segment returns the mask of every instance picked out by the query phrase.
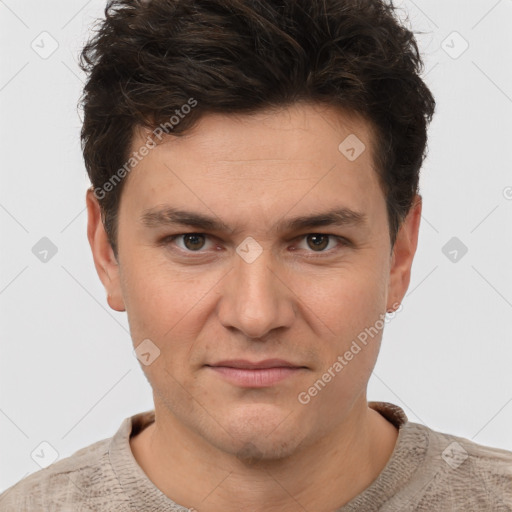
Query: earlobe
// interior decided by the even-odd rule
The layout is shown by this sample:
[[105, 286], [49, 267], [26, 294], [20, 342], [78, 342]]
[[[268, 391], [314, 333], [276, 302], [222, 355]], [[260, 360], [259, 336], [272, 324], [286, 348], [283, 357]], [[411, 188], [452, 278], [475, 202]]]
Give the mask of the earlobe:
[[390, 314], [398, 310], [401, 306], [401, 302], [396, 302], [396, 301], [392, 303], [392, 305], [387, 307], [386, 312], [386, 313]]
[[126, 310], [122, 296], [117, 297], [113, 297], [109, 294], [107, 294], [107, 303], [109, 304], [110, 308], [114, 310], [120, 312], [122, 312], [127, 311]]
[[113, 310], [121, 312], [126, 310], [121, 290], [119, 266], [105, 230], [101, 216], [101, 208], [92, 188], [89, 188], [86, 194], [86, 202], [88, 214], [88, 219], [87, 234], [92, 253], [95, 266], [97, 273], [107, 293], [107, 301], [109, 305]]
[[411, 269], [417, 246], [422, 207], [422, 199], [420, 195], [416, 195], [411, 208], [407, 216], [402, 223], [398, 232], [392, 254], [391, 262], [387, 309], [390, 312], [397, 309], [397, 304], [400, 304], [409, 286], [411, 273]]

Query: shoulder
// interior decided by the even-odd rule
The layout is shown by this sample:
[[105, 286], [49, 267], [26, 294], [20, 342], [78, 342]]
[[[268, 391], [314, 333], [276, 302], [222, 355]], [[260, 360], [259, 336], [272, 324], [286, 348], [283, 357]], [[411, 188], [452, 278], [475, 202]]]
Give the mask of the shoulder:
[[433, 430], [424, 426], [412, 423], [411, 427], [425, 431], [428, 436], [428, 450], [424, 468], [419, 471], [419, 475], [424, 475], [424, 501], [431, 503], [443, 503], [447, 501], [457, 506], [456, 510], [463, 510], [461, 504], [476, 510], [511, 510], [512, 504], [512, 452], [502, 449], [482, 445], [465, 438]]
[[447, 465], [453, 469], [462, 469], [469, 470], [469, 468], [482, 473], [491, 473], [502, 474], [512, 478], [512, 452], [504, 449], [483, 445], [462, 437], [433, 430], [426, 427], [421, 427], [428, 430], [431, 449], [438, 452], [441, 451], [440, 457]]
[[86, 511], [95, 510], [94, 501], [106, 488], [111, 487], [115, 484], [115, 476], [111, 470], [109, 462], [109, 448], [111, 437], [97, 442], [79, 450], [72, 455], [28, 476], [5, 491], [0, 496], [0, 511], [5, 512], [20, 512], [38, 510], [70, 510], [70, 506], [80, 503], [80, 510]]

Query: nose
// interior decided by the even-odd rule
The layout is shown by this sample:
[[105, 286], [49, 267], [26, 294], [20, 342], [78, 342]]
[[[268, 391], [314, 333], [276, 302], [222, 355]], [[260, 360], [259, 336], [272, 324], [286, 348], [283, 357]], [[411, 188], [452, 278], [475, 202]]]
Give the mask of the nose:
[[218, 308], [219, 319], [224, 327], [237, 329], [249, 338], [262, 339], [273, 330], [291, 326], [295, 318], [294, 297], [293, 292], [285, 285], [287, 277], [283, 275], [282, 268], [272, 264], [272, 256], [269, 250], [264, 250], [257, 259], [249, 263], [240, 257], [235, 256], [234, 267], [228, 274], [223, 282], [222, 296]]

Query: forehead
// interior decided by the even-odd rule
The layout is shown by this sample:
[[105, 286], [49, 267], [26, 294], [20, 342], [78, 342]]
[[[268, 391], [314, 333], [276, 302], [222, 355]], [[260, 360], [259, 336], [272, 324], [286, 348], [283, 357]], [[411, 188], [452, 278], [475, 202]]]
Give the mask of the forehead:
[[[290, 106], [262, 111], [251, 114], [205, 114], [194, 127], [182, 136], [176, 137], [168, 136], [160, 146], [163, 151], [177, 145], [182, 140], [184, 145], [189, 141], [194, 145], [195, 153], [189, 154], [189, 158], [199, 158], [203, 161], [217, 164], [242, 162], [246, 165], [256, 164], [264, 160], [270, 164], [290, 161], [313, 160], [319, 161], [320, 156], [326, 157], [330, 155], [336, 158], [341, 154], [353, 163], [360, 155], [365, 165], [373, 165], [373, 136], [370, 123], [354, 113], [349, 113], [329, 106], [307, 103], [297, 103]], [[139, 133], [139, 137], [151, 136], [150, 129]]]
[[[144, 210], [171, 201], [187, 204], [191, 202], [198, 208], [229, 209], [233, 214], [265, 208], [291, 207], [295, 204], [295, 213], [301, 213], [300, 209], [309, 210], [319, 203], [337, 202], [356, 211], [361, 210], [373, 195], [382, 195], [374, 166], [372, 133], [370, 125], [361, 118], [318, 105], [296, 105], [285, 109], [261, 112], [251, 115], [206, 115], [190, 130], [181, 136], [167, 136], [141, 160], [128, 177], [123, 193], [131, 205], [131, 210]], [[144, 144], [151, 131], [139, 129], [135, 131], [132, 151]]]

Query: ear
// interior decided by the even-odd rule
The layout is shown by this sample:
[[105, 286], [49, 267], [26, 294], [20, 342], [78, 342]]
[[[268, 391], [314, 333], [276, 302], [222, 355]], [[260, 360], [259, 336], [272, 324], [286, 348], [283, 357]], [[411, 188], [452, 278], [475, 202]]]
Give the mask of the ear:
[[411, 209], [399, 229], [393, 249], [390, 273], [388, 292], [387, 311], [390, 312], [397, 309], [397, 304], [401, 302], [409, 286], [412, 265], [417, 246], [422, 207], [422, 199], [420, 195], [416, 195], [413, 202]]
[[86, 192], [86, 202], [88, 214], [88, 219], [87, 234], [93, 257], [96, 270], [101, 281], [107, 293], [107, 302], [112, 309], [120, 312], [125, 310], [125, 306], [122, 295], [120, 280], [119, 266], [107, 236], [101, 217], [101, 211], [99, 203], [95, 196], [92, 187]]

